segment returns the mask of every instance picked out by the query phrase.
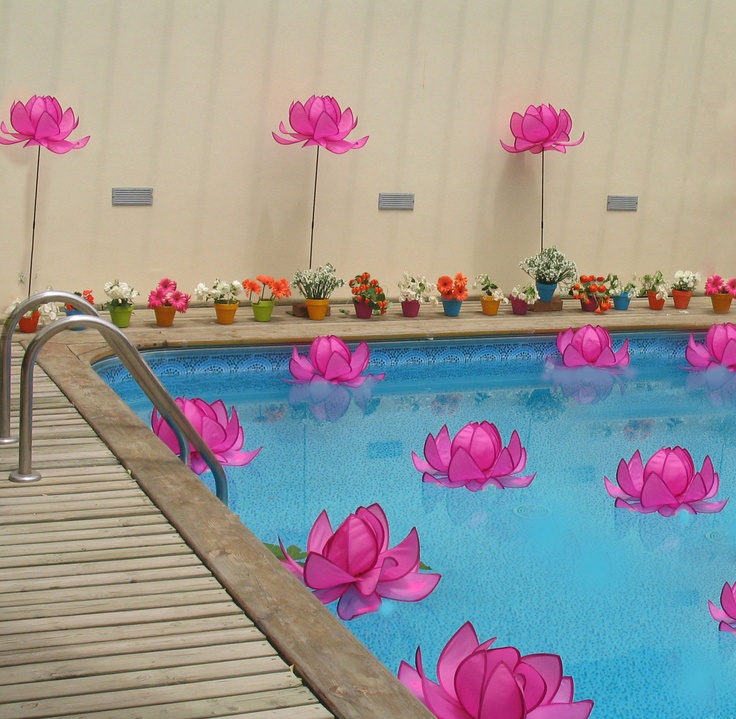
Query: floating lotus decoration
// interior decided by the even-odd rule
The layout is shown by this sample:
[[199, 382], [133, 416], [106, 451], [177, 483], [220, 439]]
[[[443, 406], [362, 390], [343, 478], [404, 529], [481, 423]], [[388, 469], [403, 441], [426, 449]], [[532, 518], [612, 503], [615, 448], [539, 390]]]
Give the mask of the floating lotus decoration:
[[681, 447], [659, 449], [644, 465], [638, 449], [627, 463], [623, 458], [619, 463], [616, 478], [618, 486], [604, 476], [607, 493], [616, 499], [616, 506], [642, 513], [657, 513], [668, 518], [681, 509], [694, 514], [720, 512], [729, 500], [711, 501], [719, 490], [719, 476], [714, 470], [710, 457], [706, 455], [701, 470], [697, 473], [690, 453]]
[[[236, 409], [232, 407], [232, 415], [228, 417], [227, 408], [221, 399], [210, 404], [201, 398], [189, 399], [180, 397], [175, 399], [176, 403], [222, 465], [244, 466], [250, 463], [260, 452], [261, 448], [251, 451], [242, 451], [244, 443], [244, 431], [240, 425]], [[166, 421], [154, 409], [151, 419], [151, 425], [154, 433], [176, 454], [180, 451], [178, 439]], [[206, 462], [190, 442], [190, 465], [193, 472], [200, 475], [208, 468]]]
[[630, 360], [628, 348], [629, 342], [627, 338], [618, 350], [614, 352], [610, 333], [604, 327], [587, 325], [578, 329], [569, 328], [558, 334], [556, 341], [557, 349], [561, 356], [563, 366], [570, 368], [584, 367], [609, 368], [616, 368], [628, 366]]
[[416, 653], [416, 669], [402, 660], [398, 674], [400, 681], [439, 719], [588, 719], [594, 705], [592, 700], [574, 701], [574, 683], [572, 677], [564, 676], [561, 658], [554, 654], [535, 654], [523, 656], [515, 647], [492, 648], [495, 638], [480, 643], [473, 625], [467, 621], [453, 636], [444, 648], [437, 663], [437, 683], [425, 675], [420, 647]]
[[554, 383], [555, 388], [560, 389], [564, 397], [572, 399], [580, 405], [594, 404], [607, 398], [616, 385], [623, 390], [623, 380], [619, 373], [614, 369], [589, 366], [573, 367], [547, 365], [543, 378]]
[[440, 574], [419, 572], [420, 560], [419, 538], [416, 529], [412, 529], [405, 539], [393, 548], [389, 550], [389, 528], [386, 516], [380, 505], [374, 503], [368, 507], [359, 507], [355, 513], [349, 515], [334, 532], [326, 511], [321, 512], [309, 533], [306, 559], [303, 565], [291, 558], [280, 541], [280, 546], [285, 558], [282, 562], [286, 568], [307, 586], [324, 605], [339, 599], [337, 611], [339, 617], [346, 621], [380, 609], [383, 599], [411, 602], [420, 601], [433, 591], [440, 579]]
[[329, 96], [312, 96], [304, 104], [298, 101], [292, 103], [289, 110], [289, 121], [293, 132], [289, 132], [282, 121], [279, 125], [279, 130], [285, 137], [272, 132], [275, 141], [283, 145], [302, 143], [302, 147], [317, 146], [311, 226], [309, 260], [309, 269], [312, 269], [313, 244], [319, 158], [320, 146], [335, 154], [343, 154], [353, 149], [362, 148], [368, 140], [368, 135], [356, 141], [348, 141], [347, 137], [358, 124], [350, 108], [342, 110], [337, 100]]
[[327, 382], [293, 382], [289, 394], [288, 400], [290, 405], [296, 407], [305, 403], [314, 418], [321, 421], [336, 422], [346, 413], [351, 403], [355, 403], [365, 414], [372, 398], [373, 388], [377, 382], [381, 381], [382, 376], [370, 375], [363, 377], [364, 381], [357, 387]]
[[691, 333], [686, 350], [686, 359], [691, 366], [696, 369], [709, 369], [715, 367], [724, 367], [732, 372], [736, 371], [736, 325], [729, 323], [712, 325], [707, 331], [704, 343], [699, 344]]
[[540, 225], [541, 235], [541, 249], [544, 250], [544, 222], [543, 218], [544, 206], [544, 162], [545, 152], [549, 150], [565, 153], [567, 148], [581, 144], [584, 139], [584, 132], [577, 141], [570, 141], [570, 133], [572, 129], [572, 121], [568, 112], [563, 109], [558, 113], [552, 105], [542, 105], [536, 106], [530, 104], [523, 115], [517, 112], [513, 113], [510, 120], [510, 127], [514, 140], [514, 145], [508, 145], [501, 140], [501, 145], [507, 152], [514, 153], [530, 152], [534, 154], [541, 154], [541, 221]]
[[360, 342], [353, 353], [343, 340], [335, 336], [319, 336], [312, 341], [307, 357], [299, 355], [297, 348], [293, 348], [292, 358], [289, 363], [289, 371], [297, 382], [325, 382], [353, 387], [358, 387], [370, 377], [377, 381], [383, 379], [385, 375], [364, 375], [360, 374], [367, 368], [370, 358], [370, 351], [366, 342]]
[[28, 298], [31, 294], [33, 279], [33, 262], [35, 250], [35, 233], [41, 146], [56, 154], [64, 154], [72, 150], [84, 148], [89, 140], [90, 136], [74, 141], [66, 139], [77, 128], [79, 121], [71, 107], [64, 111], [55, 97], [34, 95], [26, 103], [14, 102], [11, 107], [10, 114], [11, 131], [4, 122], [0, 122], [0, 131], [13, 139], [0, 135], [0, 145], [11, 145], [24, 142], [24, 147], [38, 147], [32, 225], [31, 247], [28, 274]]
[[526, 465], [527, 454], [522, 445], [517, 431], [513, 431], [508, 446], [504, 447], [499, 431], [494, 424], [484, 421], [480, 423], [467, 423], [451, 440], [447, 425], [443, 426], [436, 436], [428, 434], [424, 446], [424, 460], [412, 451], [412, 458], [415, 468], [423, 474], [423, 481], [442, 485], [451, 488], [464, 487], [471, 491], [479, 491], [490, 485], [500, 488], [527, 487], [536, 475], [516, 476]]
[[736, 633], [736, 581], [732, 585], [725, 583], [723, 587], [720, 598], [721, 608], [717, 607], [712, 601], [708, 600], [708, 604], [710, 613], [714, 620], [719, 622], [719, 631]]

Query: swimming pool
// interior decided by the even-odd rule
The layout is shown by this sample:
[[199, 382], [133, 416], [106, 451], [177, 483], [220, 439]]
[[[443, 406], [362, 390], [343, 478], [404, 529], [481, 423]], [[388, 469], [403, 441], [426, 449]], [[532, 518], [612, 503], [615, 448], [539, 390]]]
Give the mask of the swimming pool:
[[[380, 501], [391, 524], [392, 546], [417, 526], [424, 562], [444, 576], [436, 590], [420, 603], [385, 602], [381, 612], [356, 619], [348, 625], [393, 671], [421, 645], [427, 665], [433, 667], [442, 646], [464, 621], [472, 620], [482, 640], [497, 635], [497, 645], [514, 645], [524, 653], [551, 652], [561, 655], [565, 673], [575, 679], [575, 698], [595, 700], [594, 717], [736, 717], [734, 637], [720, 633], [707, 611], [707, 599], [717, 600], [723, 582], [732, 581], [736, 554], [732, 506], [714, 515], [639, 515], [615, 508], [603, 485], [603, 476], [614, 477], [618, 462], [638, 449], [647, 456], [663, 446], [686, 445], [698, 466], [709, 453], [721, 477], [720, 500], [730, 496], [736, 469], [732, 437], [734, 411], [728, 386], [709, 393], [682, 370], [687, 335], [632, 334], [632, 370], [619, 377], [576, 385], [544, 372], [544, 358], [554, 353], [553, 338], [518, 338], [468, 342], [372, 343], [371, 372], [386, 372], [386, 379], [372, 385], [370, 394], [335, 398], [327, 405], [298, 397], [285, 382], [290, 348], [219, 349], [193, 356], [185, 352], [150, 352], [146, 357], [173, 394], [222, 400], [237, 407], [246, 435], [245, 449], [265, 448], [250, 466], [228, 469], [232, 507], [262, 540], [305, 546], [307, 533], [320, 512], [326, 508], [335, 526], [358, 507]], [[472, 492], [424, 484], [411, 462], [411, 451], [421, 453], [425, 437], [445, 424], [454, 432], [469, 421], [494, 421], [505, 441], [516, 428], [528, 453], [527, 471], [538, 475], [529, 488]], [[151, 411], [117, 364], [106, 361], [95, 368], [143, 418]], [[191, 383], [206, 375], [208, 386]]]

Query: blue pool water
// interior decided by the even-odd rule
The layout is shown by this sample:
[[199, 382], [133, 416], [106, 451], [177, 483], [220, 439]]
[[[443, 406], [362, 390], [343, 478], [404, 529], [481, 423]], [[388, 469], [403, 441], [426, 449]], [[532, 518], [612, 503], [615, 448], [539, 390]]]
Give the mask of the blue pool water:
[[[576, 699], [594, 699], [594, 719], [736, 719], [736, 637], [720, 632], [708, 612], [707, 599], [717, 601], [724, 582], [736, 581], [736, 385], [707, 388], [683, 368], [687, 334], [629, 334], [632, 367], [623, 376], [574, 384], [545, 372], [545, 357], [555, 354], [553, 337], [371, 344], [370, 373], [386, 372], [386, 379], [372, 386], [370, 396], [335, 396], [322, 405], [300, 401], [286, 381], [291, 347], [218, 349], [203, 351], [151, 351], [145, 357], [174, 396], [199, 397], [236, 406], [246, 437], [245, 449], [264, 448], [246, 468], [227, 467], [231, 507], [263, 542], [305, 545], [310, 526], [324, 508], [335, 527], [358, 507], [380, 502], [390, 522], [392, 547], [417, 526], [424, 563], [444, 576], [435, 591], [420, 603], [384, 602], [382, 610], [347, 624], [393, 672], [421, 646], [427, 667], [432, 671], [442, 647], [462, 623], [472, 620], [481, 640], [495, 636], [497, 646], [515, 645], [523, 654], [549, 652], [561, 655], [565, 674], [574, 677]], [[708, 453], [722, 482], [716, 499], [732, 498], [721, 513], [664, 517], [619, 510], [604, 489], [603, 476], [614, 478], [619, 460], [640, 450], [645, 460], [661, 447], [686, 446], [699, 469]], [[421, 454], [425, 438], [447, 424], [452, 435], [468, 422], [495, 422], [505, 443], [516, 429], [529, 454], [525, 473], [538, 475], [528, 488], [471, 492], [423, 483], [411, 460], [411, 451]], [[95, 366], [103, 378], [147, 421], [151, 407], [118, 362], [106, 361]], [[616, 349], [624, 337], [613, 336]]]

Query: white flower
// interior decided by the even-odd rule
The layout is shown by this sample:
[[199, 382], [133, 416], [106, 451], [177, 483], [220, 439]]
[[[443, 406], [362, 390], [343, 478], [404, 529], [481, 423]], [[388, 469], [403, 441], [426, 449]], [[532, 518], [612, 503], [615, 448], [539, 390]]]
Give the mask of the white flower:
[[437, 306], [438, 300], [434, 293], [436, 289], [436, 285], [423, 276], [413, 276], [404, 270], [402, 280], [398, 282], [399, 294], [399, 301], [413, 300], [417, 300], [421, 302], [428, 302]]
[[675, 281], [672, 286], [673, 289], [684, 291], [693, 291], [701, 279], [700, 273], [694, 273], [690, 271], [677, 271], [675, 274]]
[[117, 280], [105, 284], [104, 287], [105, 294], [110, 298], [110, 302], [106, 303], [108, 307], [132, 305], [135, 297], [139, 296], [139, 292], [131, 287], [127, 283]]
[[236, 296], [242, 291], [242, 283], [236, 280], [229, 282], [223, 281], [217, 277], [211, 288], [209, 288], [200, 282], [194, 289], [193, 293], [196, 299], [205, 300], [211, 299], [215, 302], [224, 303], [233, 303], [237, 302]]

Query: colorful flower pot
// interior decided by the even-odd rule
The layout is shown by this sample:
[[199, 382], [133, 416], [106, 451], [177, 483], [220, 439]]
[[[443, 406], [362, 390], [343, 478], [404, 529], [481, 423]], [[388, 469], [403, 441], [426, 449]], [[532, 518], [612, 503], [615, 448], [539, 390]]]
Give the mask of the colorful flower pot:
[[512, 309], [512, 313], [518, 315], [526, 315], [528, 312], [528, 305], [525, 300], [520, 298], [510, 297], [510, 301]]
[[119, 328], [125, 328], [129, 325], [133, 309], [133, 305], [123, 305], [119, 306], [114, 306], [110, 308], [110, 319], [113, 324]]
[[322, 320], [326, 317], [329, 307], [329, 299], [305, 299], [309, 319], [314, 320]]
[[29, 318], [24, 316], [19, 319], [17, 326], [20, 332], [27, 333], [32, 333], [36, 331], [39, 323], [40, 313], [38, 310], [34, 310]]
[[555, 291], [557, 287], [557, 283], [551, 284], [544, 283], [537, 281], [536, 286], [538, 293], [540, 297], [540, 301], [545, 302], [551, 302]]
[[710, 296], [712, 306], [714, 313], [729, 313], [733, 297], [730, 293], [718, 293]]
[[[70, 309], [66, 306], [65, 311], [66, 316], [70, 317], [71, 316], [75, 316], [85, 314], [81, 310], [74, 308]], [[84, 327], [73, 327], [69, 329], [71, 329], [74, 331], [81, 331], [87, 329]]]
[[237, 302], [229, 303], [215, 302], [214, 306], [216, 314], [216, 320], [218, 324], [228, 325], [234, 322], [235, 315], [239, 305]]
[[631, 299], [631, 295], [628, 293], [623, 293], [613, 297], [613, 301], [614, 309], [623, 311], [628, 310], [630, 303]]
[[260, 300], [260, 301], [251, 305], [255, 321], [264, 322], [270, 321], [275, 305], [275, 300]]
[[163, 306], [159, 307], [153, 307], [157, 325], [163, 327], [168, 327], [172, 325], [176, 314], [176, 308], [173, 306]]
[[586, 312], [595, 312], [598, 307], [597, 299], [591, 297], [587, 300], [580, 300], [581, 309]]
[[685, 310], [688, 306], [693, 293], [690, 291], [686, 291], [674, 289], [671, 290], [673, 302], [676, 309]]
[[463, 301], [455, 299], [442, 299], [443, 308], [446, 316], [455, 317], [459, 315], [461, 310]]
[[647, 291], [647, 296], [650, 309], [655, 310], [661, 310], [664, 308], [665, 300], [664, 298], [658, 299], [656, 291]]
[[481, 307], [483, 314], [488, 315], [496, 315], [498, 311], [500, 304], [500, 300], [495, 300], [492, 296], [486, 295], [481, 295]]
[[405, 300], [401, 302], [402, 312], [403, 316], [408, 317], [417, 317], [420, 311], [421, 303], [419, 300]]
[[369, 302], [358, 301], [354, 301], [354, 305], [355, 311], [357, 317], [363, 319], [369, 319], [372, 317], [373, 311], [371, 306]]

